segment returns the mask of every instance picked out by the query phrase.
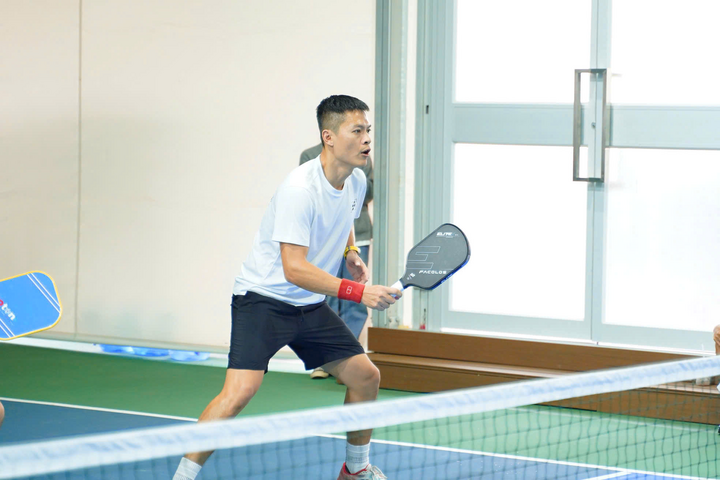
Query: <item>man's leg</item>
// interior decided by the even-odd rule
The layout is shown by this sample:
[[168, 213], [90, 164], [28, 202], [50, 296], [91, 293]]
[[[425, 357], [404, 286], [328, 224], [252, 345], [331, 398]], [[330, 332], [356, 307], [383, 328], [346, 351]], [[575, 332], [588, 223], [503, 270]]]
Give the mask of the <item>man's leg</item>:
[[[202, 422], [221, 419], [234, 418], [248, 403], [259, 389], [265, 372], [261, 370], [241, 370], [228, 368], [225, 381], [222, 391], [214, 398], [201, 414], [198, 422]], [[186, 454], [173, 480], [194, 479], [200, 468], [213, 452], [207, 451]]]
[[[380, 382], [380, 372], [364, 353], [327, 364], [324, 368], [348, 387], [345, 398], [345, 404], [376, 400]], [[369, 463], [369, 447], [372, 430], [347, 432], [347, 448], [346, 465], [349, 472], [354, 473], [366, 468]]]

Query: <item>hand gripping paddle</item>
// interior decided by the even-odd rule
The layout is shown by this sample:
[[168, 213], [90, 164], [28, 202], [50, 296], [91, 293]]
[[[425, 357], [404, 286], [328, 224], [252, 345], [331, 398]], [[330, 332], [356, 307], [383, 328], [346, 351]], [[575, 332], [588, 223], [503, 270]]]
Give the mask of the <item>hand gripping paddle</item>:
[[411, 249], [407, 256], [406, 270], [401, 279], [391, 287], [403, 290], [411, 286], [427, 290], [433, 290], [445, 281], [468, 262], [470, 255], [470, 247], [466, 236], [458, 227], [449, 223], [440, 226]]
[[53, 281], [48, 275], [41, 272], [29, 272], [22, 275], [0, 280], [0, 340], [9, 340], [51, 328], [57, 324], [61, 316], [62, 306]]

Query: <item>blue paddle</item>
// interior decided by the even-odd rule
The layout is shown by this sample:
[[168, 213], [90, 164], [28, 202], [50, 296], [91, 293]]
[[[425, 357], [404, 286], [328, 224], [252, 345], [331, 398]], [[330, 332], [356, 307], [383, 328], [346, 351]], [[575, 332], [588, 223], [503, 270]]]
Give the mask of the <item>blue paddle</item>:
[[62, 305], [51, 277], [42, 272], [35, 271], [8, 278], [0, 281], [0, 340], [9, 340], [46, 330], [56, 325], [62, 315]]

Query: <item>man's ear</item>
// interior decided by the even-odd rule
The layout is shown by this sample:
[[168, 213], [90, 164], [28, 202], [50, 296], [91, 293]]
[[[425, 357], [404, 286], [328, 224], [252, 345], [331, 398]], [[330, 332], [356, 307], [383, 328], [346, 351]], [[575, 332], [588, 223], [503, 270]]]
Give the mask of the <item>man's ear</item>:
[[324, 129], [326, 130], [323, 130], [321, 135], [325, 145], [332, 147], [334, 146], [334, 136], [332, 131], [328, 129]]

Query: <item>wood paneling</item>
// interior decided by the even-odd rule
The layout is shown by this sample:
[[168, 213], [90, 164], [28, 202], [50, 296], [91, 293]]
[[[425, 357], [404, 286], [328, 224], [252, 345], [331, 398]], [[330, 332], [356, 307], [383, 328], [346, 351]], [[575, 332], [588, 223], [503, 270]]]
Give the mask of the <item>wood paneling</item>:
[[[432, 392], [489, 385], [514, 381], [556, 377], [577, 372], [691, 358], [683, 355], [589, 346], [559, 344], [402, 330], [371, 328], [369, 334], [370, 358], [381, 371], [381, 388], [420, 392]], [[720, 395], [714, 387], [702, 387], [686, 382], [667, 386], [647, 388], [631, 392], [615, 393], [551, 403], [551, 405], [603, 412], [671, 420], [679, 420], [711, 424], [720, 424]]]
[[396, 329], [371, 328], [369, 332], [369, 348], [372, 352], [494, 364], [565, 371], [584, 371], [640, 364], [685, 359], [687, 356], [666, 353], [602, 347], [591, 345], [575, 345], [492, 338]]

